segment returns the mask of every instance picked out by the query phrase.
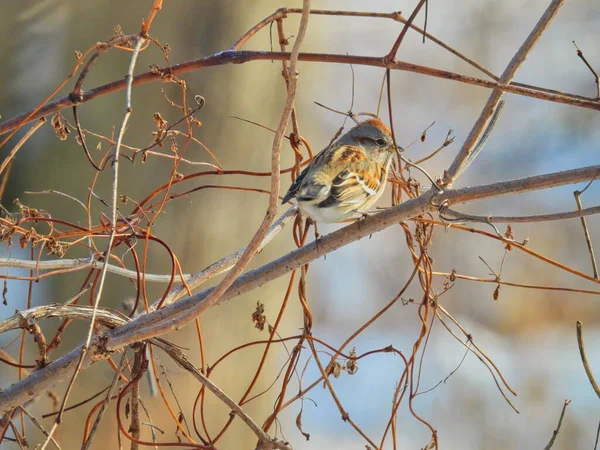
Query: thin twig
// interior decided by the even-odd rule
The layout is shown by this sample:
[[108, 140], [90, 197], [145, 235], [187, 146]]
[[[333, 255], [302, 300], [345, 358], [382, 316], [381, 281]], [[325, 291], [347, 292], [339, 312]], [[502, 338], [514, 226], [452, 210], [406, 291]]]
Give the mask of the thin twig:
[[162, 8], [163, 4], [163, 0], [154, 0], [151, 10], [146, 18], [143, 22], [142, 28], [140, 32], [140, 37], [144, 38], [148, 37], [148, 32], [154, 19], [155, 19], [156, 15]]
[[396, 56], [399, 48], [408, 30], [424, 4], [425, 4], [426, 0], [420, 0], [411, 15], [405, 23], [403, 29], [394, 43], [389, 53], [383, 58], [389, 62], [395, 61]]
[[[22, 407], [19, 408], [29, 417], [29, 418], [36, 427], [46, 436], [49, 436], [48, 432], [40, 423], [35, 417], [34, 415], [29, 412], [26, 408]], [[55, 438], [51, 438], [51, 441], [58, 450], [61, 450], [61, 448], [57, 441], [56, 442]]]
[[578, 321], [576, 323], [576, 330], [578, 346], [580, 353], [581, 358], [586, 374], [594, 391], [600, 399], [600, 388], [596, 382], [592, 371], [587, 358], [585, 350], [583, 335], [582, 326], [582, 322]]
[[453, 130], [451, 129], [450, 128], [445, 139], [441, 146], [439, 147], [434, 151], [430, 154], [414, 162], [415, 165], [419, 165], [425, 162], [434, 157], [441, 151], [453, 143], [455, 139], [455, 136], [452, 136]]
[[17, 143], [10, 152], [4, 159], [0, 165], [0, 174], [2, 174], [8, 165], [13, 159], [16, 154], [19, 150], [29, 139], [46, 121], [45, 117], [41, 117], [26, 133]]
[[490, 278], [489, 279], [464, 275], [454, 272], [450, 273], [444, 272], [434, 272], [431, 274], [435, 276], [452, 277], [464, 280], [496, 284], [527, 289], [533, 289], [553, 291], [569, 292], [594, 295], [600, 295], [600, 291], [571, 288], [566, 288], [555, 286], [539, 285], [535, 285], [509, 282], [500, 280], [498, 277]]
[[573, 43], [577, 50], [577, 54], [578, 56], [584, 63], [586, 65], [593, 75], [597, 86], [597, 98], [599, 98], [600, 100], [600, 77], [598, 73], [591, 65], [587, 60], [575, 42], [574, 40]]
[[120, 378], [120, 376], [125, 366], [127, 352], [123, 351], [118, 367], [114, 374], [113, 379], [107, 392], [104, 400], [98, 412], [89, 434], [87, 438], [82, 446], [81, 450], [87, 450], [90, 446], [97, 431], [100, 423], [103, 417], [107, 407], [113, 395], [115, 389]]
[[[438, 310], [435, 311], [435, 315], [450, 334], [469, 351], [472, 352], [489, 371], [496, 386], [505, 400], [518, 415], [521, 412], [514, 406], [504, 391], [496, 376], [497, 374], [503, 384], [512, 394], [516, 396], [515, 391], [509, 386], [504, 377], [496, 365], [479, 347], [475, 342], [472, 337], [452, 315], [442, 307], [438, 307]], [[461, 340], [450, 328], [440, 316], [439, 311], [441, 311], [458, 327], [472, 345], [468, 345]]]
[[[593, 273], [594, 278], [599, 279], [599, 273], [592, 242], [587, 223], [583, 214], [580, 217], [582, 225], [591, 260]], [[574, 191], [574, 196], [577, 204], [578, 210], [580, 212], [584, 211], [581, 200], [581, 195], [584, 191]], [[587, 211], [591, 208], [586, 208]]]
[[[118, 194], [119, 170], [119, 156], [122, 142], [128, 122], [132, 112], [131, 97], [133, 73], [140, 50], [145, 40], [144, 38], [138, 38], [132, 54], [128, 71], [126, 76], [127, 86], [125, 95], [126, 99], [125, 103], [126, 109], [118, 135], [114, 152], [112, 194], [111, 215], [111, 230], [104, 258], [104, 262], [101, 271], [96, 296], [94, 300], [94, 311], [98, 307], [103, 292], [103, 288], [106, 277], [108, 263], [110, 259], [110, 254], [117, 232], [118, 206], [119, 197]], [[86, 348], [90, 345], [94, 328], [95, 315], [93, 315], [86, 340]]]
[[[511, 247], [519, 250], [542, 261], [578, 277], [595, 283], [600, 285], [600, 281], [586, 274], [543, 255], [526, 247], [511, 243]], [[506, 243], [506, 238], [478, 229], [458, 224], [453, 224], [452, 229], [474, 233]], [[446, 223], [439, 221], [423, 218], [416, 219], [411, 219], [411, 220], [439, 225], [447, 227]]]
[[[429, 33], [403, 17], [401, 13], [397, 11], [390, 13], [359, 11], [325, 10], [317, 10], [313, 9], [310, 13], [316, 15], [354, 17], [382, 19], [390, 19], [405, 24], [409, 23], [409, 27], [467, 63], [471, 65], [494, 80], [498, 80], [498, 77], [482, 66]], [[280, 20], [288, 14], [298, 14], [302, 13], [302, 8], [281, 8], [257, 24], [233, 45], [229, 50], [239, 50], [250, 38], [267, 25]]]
[[[600, 213], [600, 206], [597, 206], [588, 208], [565, 212], [527, 216], [482, 216], [465, 214], [451, 209], [444, 209], [444, 215], [448, 215], [458, 220], [494, 223], [521, 223], [544, 222], [577, 218], [582, 218], [586, 216]], [[595, 273], [595, 277], [597, 278], [597, 274]]]
[[556, 428], [553, 432], [553, 434], [549, 442], [545, 448], [543, 449], [546, 450], [550, 450], [554, 444], [556, 438], [560, 430], [567, 406], [570, 404], [570, 400], [565, 400], [562, 408], [558, 423]]
[[325, 372], [325, 369], [318, 356], [313, 340], [308, 340], [308, 343], [311, 349], [312, 353], [325, 385], [329, 391], [341, 415], [343, 421], [349, 423], [369, 444], [374, 450], [379, 450], [379, 448], [372, 439], [367, 436], [352, 419], [341, 403], [331, 383], [329, 374]]
[[[11, 258], [0, 258], [0, 267], [27, 269], [32, 269], [40, 271], [52, 271], [47, 274], [39, 275], [36, 280], [41, 279], [55, 271], [62, 269], [78, 269], [82, 270], [91, 268], [96, 269], [100, 269], [104, 266], [104, 262], [95, 259], [85, 258], [64, 259], [40, 261], [34, 260], [26, 260]], [[110, 264], [107, 264], [107, 271], [136, 281], [138, 277], [138, 272]], [[169, 283], [172, 275], [151, 274], [145, 274], [146, 281], [164, 283]], [[183, 279], [186, 280], [192, 277], [192, 274], [183, 274]]]
[[60, 412], [57, 416], [56, 420], [46, 440], [40, 450], [44, 450], [53, 433], [62, 420], [63, 412], [67, 402], [70, 393], [82, 366], [92, 340], [97, 310], [102, 294], [107, 272], [107, 267], [112, 247], [117, 231], [118, 188], [119, 166], [119, 155], [122, 139], [126, 129], [127, 123], [132, 111], [131, 102], [131, 92], [132, 88], [133, 72], [140, 49], [145, 40], [143, 38], [139, 38], [136, 43], [131, 59], [128, 72], [125, 78], [127, 82], [126, 95], [126, 112], [122, 122], [114, 152], [113, 172], [111, 230], [104, 258], [104, 264], [100, 275], [98, 287], [94, 301], [94, 308], [85, 343], [82, 349], [79, 361], [64, 395]]
[[24, 194], [34, 195], [39, 194], [54, 194], [62, 196], [74, 201], [80, 205], [87, 213], [87, 208], [85, 204], [75, 197], [65, 193], [52, 189], [46, 189], [48, 190], [38, 191], [24, 191]]
[[272, 438], [266, 433], [262, 429], [259, 425], [250, 418], [240, 406], [236, 403], [224, 392], [208, 378], [195, 367], [182, 352], [172, 346], [166, 347], [159, 345], [175, 362], [190, 373], [201, 383], [224, 403], [241, 418], [256, 435], [261, 442], [265, 444], [271, 444], [274, 448], [278, 448], [284, 450], [290, 450], [290, 447], [285, 443]]
[[[240, 258], [217, 287], [211, 290], [205, 302], [188, 311], [185, 323], [191, 322], [201, 313], [219, 301], [223, 295], [242, 272], [258, 250], [272, 223], [278, 206], [280, 174], [280, 157], [281, 145], [294, 103], [296, 94], [298, 53], [306, 32], [310, 7], [310, 0], [304, 0], [304, 11], [292, 52], [292, 58], [290, 59], [288, 93], [287, 100], [273, 141], [271, 167], [271, 187], [268, 207], [264, 219]], [[167, 323], [154, 325], [160, 327], [171, 328]]]

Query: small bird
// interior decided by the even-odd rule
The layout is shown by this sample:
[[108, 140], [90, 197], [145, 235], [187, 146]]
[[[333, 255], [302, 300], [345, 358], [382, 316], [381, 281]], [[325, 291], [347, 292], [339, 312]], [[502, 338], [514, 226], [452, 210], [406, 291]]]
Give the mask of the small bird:
[[295, 197], [301, 211], [316, 222], [333, 223], [349, 218], [358, 214], [366, 214], [366, 210], [374, 204], [384, 191], [390, 165], [394, 154], [397, 150], [389, 129], [378, 119], [370, 119], [360, 123], [316, 155], [296, 179], [283, 199], [283, 204]]

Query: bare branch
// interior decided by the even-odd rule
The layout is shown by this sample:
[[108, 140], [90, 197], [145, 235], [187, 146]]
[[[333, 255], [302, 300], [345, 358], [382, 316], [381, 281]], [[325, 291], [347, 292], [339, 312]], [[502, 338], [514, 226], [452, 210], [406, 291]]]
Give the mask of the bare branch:
[[38, 122], [31, 127], [26, 133], [17, 143], [13, 148], [10, 153], [6, 156], [0, 165], [0, 175], [11, 162], [18, 151], [29, 139], [46, 121], [45, 117], [41, 117]]
[[272, 438], [255, 422], [246, 414], [244, 410], [216, 385], [196, 368], [181, 351], [172, 346], [167, 347], [160, 345], [161, 348], [183, 368], [191, 374], [201, 383], [224, 403], [241, 418], [256, 435], [261, 442], [268, 446], [263, 448], [276, 448], [284, 450], [292, 449], [285, 443]]
[[95, 435], [98, 429], [98, 427], [103, 417], [109, 402], [112, 396], [122, 372], [125, 366], [126, 358], [126, 351], [123, 351], [119, 365], [117, 370], [116, 370], [104, 400], [96, 416], [96, 418], [89, 434], [82, 447], [82, 450], [87, 450], [90, 446]]
[[587, 60], [584, 55], [575, 42], [574, 40], [573, 43], [577, 50], [577, 54], [579, 58], [583, 61], [586, 66], [591, 72], [594, 77], [595, 82], [597, 86], [597, 98], [599, 98], [600, 100], [600, 77], [596, 70], [595, 70]]
[[133, 72], [140, 50], [144, 41], [144, 38], [138, 38], [130, 62], [129, 68], [125, 80], [127, 82], [126, 95], [126, 110], [118, 136], [114, 152], [113, 173], [111, 216], [111, 229], [106, 251], [105, 251], [103, 268], [101, 270], [98, 287], [94, 300], [92, 317], [90, 323], [85, 343], [82, 349], [79, 361], [72, 375], [68, 386], [63, 398], [61, 407], [54, 424], [40, 450], [44, 450], [61, 421], [67, 402], [70, 393], [86, 357], [92, 341], [96, 316], [102, 294], [107, 273], [107, 266], [110, 259], [110, 255], [117, 231], [118, 203], [119, 154], [123, 137], [127, 126], [127, 123], [132, 111], [131, 102], [131, 96]]
[[[280, 154], [283, 137], [293, 109], [296, 94], [298, 53], [307, 29], [310, 6], [310, 0], [304, 0], [303, 6], [304, 10], [290, 60], [288, 90], [287, 100], [273, 141], [271, 164], [271, 187], [267, 211], [263, 220], [255, 234], [235, 265], [218, 286], [210, 290], [206, 301], [189, 310], [184, 322], [178, 325], [182, 326], [192, 321], [200, 314], [218, 302], [223, 295], [242, 272], [258, 250], [270, 227], [275, 217], [279, 199], [280, 169]], [[165, 333], [171, 326], [167, 324], [157, 324], [153, 327], [164, 327]]]
[[[461, 169], [480, 140], [491, 118], [494, 114], [504, 93], [500, 90], [494, 90], [491, 94], [478, 119], [474, 125], [457, 156], [444, 176], [444, 184], [450, 186], [453, 184]], [[526, 40], [514, 56], [498, 81], [500, 84], [505, 85], [510, 83], [529, 53], [537, 43], [542, 34], [548, 27], [558, 12], [565, 0], [553, 0]]]
[[[544, 222], [576, 218], [582, 218], [586, 216], [600, 213], [600, 206], [593, 207], [572, 211], [548, 214], [527, 216], [481, 216], [465, 214], [451, 209], [445, 209], [443, 214], [452, 216], [458, 220], [494, 223], [521, 223]], [[597, 279], [597, 274], [594, 275]]]
[[426, 0], [420, 0], [411, 15], [405, 23], [405, 25], [402, 30], [391, 49], [384, 59], [389, 62], [394, 61], [399, 48], [408, 30], [424, 4], [425, 4]]
[[[97, 167], [83, 142], [88, 159], [100, 170], [110, 165], [112, 170], [94, 173], [83, 203], [73, 196], [48, 190], [80, 203], [85, 213], [85, 225], [18, 203], [19, 212], [0, 211], [1, 238], [8, 245], [16, 241], [32, 250], [26, 261], [0, 257], [0, 268], [5, 268], [3, 298], [7, 305], [8, 279], [28, 283], [27, 308], [0, 322], [0, 335], [10, 330], [16, 337], [4, 347], [22, 338], [17, 359], [0, 348], [0, 362], [17, 368], [17, 382], [0, 390], [0, 445], [5, 438], [27, 448], [24, 411], [19, 410], [45, 391], [52, 395], [52, 429], [44, 430], [42, 450], [51, 442], [65, 411], [74, 410], [102, 395], [87, 419], [83, 448], [99, 438], [96, 430], [121, 379], [127, 383], [119, 391], [117, 408], [118, 448], [124, 434], [132, 447], [189, 446], [179, 439], [180, 433], [197, 448], [217, 448], [232, 434], [230, 426], [238, 415], [259, 439], [255, 450], [292, 449], [279, 430], [269, 435], [286, 407], [309, 400], [307, 393], [324, 381], [341, 414], [373, 448], [398, 447], [397, 421], [401, 403], [406, 403], [413, 418], [428, 428], [433, 438], [426, 448], [438, 447], [436, 427], [414, 408], [414, 398], [420, 394], [432, 332], [438, 321], [489, 370], [498, 389], [512, 408], [509, 392], [515, 395], [495, 361], [482, 350], [470, 332], [441, 305], [440, 298], [454, 287], [466, 287], [463, 281], [495, 284], [495, 301], [502, 286], [600, 296], [600, 290], [537, 284], [532, 278], [520, 283], [503, 281], [503, 269], [512, 248], [598, 286], [600, 280], [516, 243], [512, 226], [501, 232], [492, 222], [539, 222], [580, 217], [589, 236], [584, 216], [600, 212], [600, 206], [584, 209], [575, 191], [579, 210], [530, 216], [505, 216], [465, 215], [451, 209], [470, 202], [587, 181], [589, 186], [600, 174], [600, 165], [459, 189], [452, 186], [482, 149], [500, 113], [504, 92], [600, 111], [600, 100], [511, 81], [565, 0], [553, 0], [500, 77], [412, 23], [428, 0], [417, 0], [408, 20], [400, 12], [384, 13], [310, 9], [310, 0], [303, 0], [303, 8], [281, 8], [252, 27], [227, 51], [173, 66], [169, 56], [169, 48], [148, 32], [164, 1], [154, 0], [138, 34], [127, 35], [117, 26], [111, 38], [77, 54], [77, 64], [63, 85], [79, 71], [71, 96], [47, 104], [52, 95], [28, 113], [0, 124], [5, 143], [24, 124], [53, 110], [59, 137], [74, 128], [82, 140], [86, 135], [99, 140], [96, 151], [104, 153]], [[329, 108], [358, 122], [354, 107], [354, 66], [369, 66], [386, 72], [391, 137], [395, 140], [390, 78], [393, 69], [489, 88], [489, 99], [442, 182], [400, 155], [391, 170], [391, 208], [349, 224], [340, 224], [337, 231], [322, 237], [314, 226], [315, 240], [310, 243], [311, 224], [301, 220], [294, 205], [278, 218], [281, 175], [290, 173], [293, 180], [307, 164], [303, 144], [311, 160], [314, 155], [308, 141], [301, 136], [296, 107], [299, 61], [350, 65], [352, 72], [352, 100], [348, 114]], [[252, 61], [280, 61], [286, 92], [278, 125], [273, 127], [249, 121], [273, 132], [269, 171], [224, 170], [210, 149], [193, 136], [202, 123], [196, 113], [205, 99], [195, 95], [196, 107], [189, 108], [187, 85], [178, 75], [208, 67]], [[305, 277], [309, 266], [316, 259], [374, 233], [393, 226], [404, 235], [408, 257], [414, 269], [409, 280], [393, 300], [336, 347], [314, 333]], [[246, 247], [225, 257], [193, 275], [183, 273], [180, 256], [166, 239], [151, 231], [166, 206], [208, 188], [268, 195], [267, 210]], [[399, 374], [385, 431], [377, 445], [350, 417], [327, 377], [355, 373], [360, 358], [377, 353], [391, 353], [404, 360], [404, 371]], [[139, 406], [143, 407], [139, 382], [152, 358], [140, 350], [151, 352], [158, 346], [199, 382], [191, 416], [184, 412], [168, 376], [167, 381], [179, 409], [179, 415], [159, 382], [163, 402], [176, 426], [177, 442], [158, 443], [153, 429], [151, 442], [142, 440]], [[310, 14], [391, 20], [404, 24], [390, 52], [380, 57], [301, 52]], [[252, 318], [261, 328], [268, 324], [268, 339], [250, 339], [214, 358], [212, 333], [204, 335], [200, 315], [211, 307], [251, 291], [287, 274], [289, 279], [282, 302], [258, 302]], [[435, 262], [429, 253], [435, 231], [450, 222], [477, 221], [493, 226], [497, 234], [457, 224], [455, 228], [485, 237], [504, 251], [498, 271], [489, 264], [490, 276], [478, 277], [434, 271]], [[176, 109], [179, 119], [172, 123], [162, 111], [154, 114], [155, 131], [148, 147], [123, 142], [130, 116], [133, 86], [153, 81], [172, 82], [182, 91], [179, 100], [161, 90], [168, 108]], [[399, 300], [410, 307], [419, 330], [409, 357], [393, 346], [345, 353], [345, 348]], [[396, 55], [410, 27], [483, 73], [482, 79], [396, 60]], [[108, 137], [82, 128], [76, 115], [74, 126], [65, 122], [58, 111], [124, 89], [125, 114]], [[138, 153], [160, 157], [172, 167], [169, 177], [138, 200], [136, 192], [119, 194], [119, 167], [124, 157], [134, 164]], [[214, 385], [215, 372], [249, 349], [263, 347], [262, 356], [251, 366], [247, 389], [236, 400]], [[101, 54], [110, 47], [132, 52], [126, 78], [84, 92], [82, 84]], [[31, 308], [35, 282], [62, 274], [86, 276], [77, 295], [62, 304], [48, 304]], [[66, 408], [67, 400], [79, 374], [99, 361], [106, 361], [114, 369], [112, 386]], [[252, 270], [247, 270], [250, 260], [294, 218], [291, 234], [297, 249]], [[187, 325], [195, 320], [200, 366], [194, 367], [182, 350], [159, 336]], [[181, 188], [197, 177], [235, 175], [270, 178], [269, 188], [212, 184]], [[126, 303], [117, 289], [114, 299], [106, 299], [110, 272], [128, 278], [136, 294], [127, 308], [129, 316], [100, 305]], [[304, 328], [299, 335], [285, 335], [281, 328], [296, 288], [304, 314]], [[73, 320], [87, 321], [87, 340], [61, 350], [62, 358], [50, 359]], [[150, 72], [132, 76], [139, 52], [155, 44], [164, 58], [164, 69], [154, 64]], [[262, 428], [248, 413], [248, 403], [265, 394], [278, 396]], [[279, 51], [242, 51], [242, 47], [262, 30], [271, 32], [271, 50], [275, 26]], [[222, 427], [214, 429], [212, 420], [207, 420], [207, 401], [213, 392], [230, 412]], [[276, 375], [265, 362], [279, 344], [289, 355]], [[289, 141], [295, 156], [295, 165], [282, 171], [280, 161], [284, 136]], [[149, 264], [166, 255], [171, 268], [166, 275], [145, 273]], [[190, 146], [202, 145], [217, 164], [204, 163], [187, 155]], [[25, 353], [27, 332], [33, 335], [40, 356], [35, 367]], [[437, 189], [424, 189], [400, 160], [422, 172]], [[284, 23], [290, 13], [301, 14], [298, 33], [288, 37]], [[6, 188], [13, 161], [9, 156], [0, 169], [0, 197]], [[42, 333], [50, 317], [62, 320], [48, 346]], [[151, 306], [147, 281], [169, 283]], [[600, 396], [585, 356], [582, 332], [578, 322], [578, 341], [585, 369], [596, 392]], [[138, 351], [127, 379], [123, 374], [128, 346]], [[70, 247], [88, 252], [88, 258], [60, 259]], [[51, 388], [63, 381], [67, 388], [61, 404]], [[184, 165], [213, 167], [184, 175], [179, 169]], [[112, 179], [112, 195], [105, 201], [99, 194], [108, 181]], [[443, 145], [421, 161], [432, 158], [453, 141], [449, 133]], [[552, 446], [561, 427], [567, 401], [548, 447]], [[126, 413], [131, 413], [129, 430], [122, 416], [122, 401], [127, 401]], [[316, 364], [320, 370], [315, 382], [304, 378], [314, 376], [306, 369]], [[86, 291], [90, 291], [90, 306], [76, 304]], [[206, 288], [207, 281], [220, 274], [225, 274], [215, 287]], [[258, 393], [258, 379], [271, 378], [269, 386]], [[136, 205], [128, 214], [117, 208], [117, 203]], [[407, 288], [420, 290], [418, 297], [403, 298]], [[91, 207], [96, 199], [103, 205], [98, 218]], [[312, 354], [303, 364], [300, 358], [308, 343]], [[322, 352], [332, 357], [326, 368], [318, 358]], [[91, 433], [87, 434], [97, 408], [102, 405]], [[7, 268], [29, 269], [28, 277]], [[114, 352], [122, 352], [121, 364], [117, 367]], [[289, 394], [297, 377], [299, 391]], [[427, 128], [415, 142], [427, 140]], [[46, 252], [55, 256], [53, 261], [43, 261]], [[14, 430], [14, 436], [5, 437], [8, 427]], [[278, 308], [275, 319], [270, 306]], [[343, 125], [330, 143], [340, 136]], [[153, 364], [155, 380], [160, 380]]]
[[[387, 64], [378, 57], [338, 54], [301, 53], [297, 56], [299, 61], [360, 65], [387, 68], [415, 73], [433, 77], [446, 79], [520, 95], [595, 110], [600, 110], [600, 101], [590, 98], [532, 86], [526, 86], [516, 83], [501, 83], [401, 61], [397, 61]], [[180, 74], [208, 67], [229, 64], [238, 64], [255, 61], [290, 60], [291, 53], [285, 52], [245, 51], [225, 51], [203, 58], [174, 65], [169, 70], [174, 74]], [[48, 104], [32, 115], [28, 112], [0, 123], [0, 135], [15, 129], [21, 122], [31, 115], [28, 122], [74, 105], [74, 101], [71, 97], [66, 96]], [[77, 100], [77, 104], [84, 103], [99, 97], [124, 89], [126, 85], [125, 80], [119, 80], [86, 91], [81, 98]], [[162, 75], [154, 72], [148, 72], [135, 76], [133, 82], [134, 86], [160, 80]]]
[[600, 399], [600, 388], [596, 382], [587, 358], [584, 343], [582, 327], [582, 323], [578, 320], [576, 323], [577, 338], [578, 346], [580, 353], [581, 358], [586, 374], [594, 391]]
[[[599, 274], [592, 242], [588, 227], [587, 222], [584, 217], [584, 213], [580, 217], [587, 245], [591, 260], [593, 273], [594, 278], [600, 278]], [[579, 213], [593, 208], [589, 208], [583, 209], [581, 201], [581, 196], [582, 192], [578, 191], [574, 191], [574, 195], [577, 205]]]
[[[100, 269], [104, 266], [104, 262], [93, 258], [84, 258], [62, 259], [41, 261], [35, 260], [25, 260], [13, 258], [0, 258], [0, 267], [27, 269], [39, 271], [53, 271], [63, 269], [84, 269], [91, 268]], [[194, 289], [216, 276], [230, 269], [239, 259], [245, 249], [241, 249], [212, 264], [200, 272], [193, 274], [182, 274], [181, 276], [190, 289]], [[293, 205], [270, 228], [259, 247], [259, 252], [267, 246], [272, 240], [297, 214], [297, 208]], [[140, 274], [136, 271], [113, 265], [108, 263], [107, 271], [136, 281]], [[158, 274], [144, 273], [144, 280], [148, 282], [171, 283], [173, 277], [169, 274]], [[187, 292], [184, 285], [180, 285], [172, 291], [162, 304], [166, 305], [179, 298]], [[51, 273], [39, 275], [40, 279]]]
[[[218, 302], [223, 302], [256, 288], [343, 246], [408, 219], [437, 210], [432, 201], [440, 202], [446, 200], [452, 203], [462, 203], [480, 199], [498, 197], [522, 192], [542, 189], [586, 181], [595, 178], [599, 170], [600, 166], [589, 166], [583, 168], [480, 186], [447, 191], [441, 194], [431, 192], [349, 225], [267, 264], [251, 271], [237, 279]], [[92, 343], [91, 350], [93, 358], [88, 354], [82, 361], [81, 370], [87, 368], [92, 362], [106, 358], [109, 352], [117, 350], [138, 341], [144, 340], [180, 327], [195, 317], [190, 311], [203, 310], [207, 307], [205, 301], [213, 289], [208, 289], [174, 303], [162, 309], [140, 316], [135, 320], [108, 332]], [[25, 379], [12, 385], [0, 392], [0, 415], [22, 404], [41, 390], [48, 389], [72, 375], [77, 360], [81, 358], [82, 347], [78, 347]], [[0, 321], [0, 332], [4, 329]]]
[[558, 423], [556, 428], [553, 432], [553, 434], [550, 440], [550, 441], [544, 449], [545, 450], [550, 450], [554, 444], [556, 438], [560, 430], [567, 406], [570, 404], [570, 400], [565, 400], [562, 408]]
[[[41, 261], [33, 260], [26, 260], [11, 258], [0, 258], [0, 267], [24, 269], [29, 269], [39, 271], [53, 271], [63, 269], [82, 269], [91, 268], [100, 269], [104, 266], [104, 262], [95, 259], [85, 258], [62, 259]], [[107, 264], [107, 272], [116, 274], [134, 280], [138, 279], [138, 272], [110, 264]], [[145, 274], [145, 280], [151, 282], [169, 283], [171, 279], [171, 275], [150, 274]], [[184, 281], [190, 279], [193, 274], [183, 274]], [[39, 278], [44, 277], [41, 274]]]

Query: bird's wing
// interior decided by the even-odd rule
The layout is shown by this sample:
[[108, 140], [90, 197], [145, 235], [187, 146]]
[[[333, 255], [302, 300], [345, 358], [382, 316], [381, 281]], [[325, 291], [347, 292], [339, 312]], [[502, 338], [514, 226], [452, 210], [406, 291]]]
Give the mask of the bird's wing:
[[309, 169], [310, 165], [304, 169], [291, 185], [288, 190], [282, 201], [282, 205], [286, 203], [296, 196], [297, 193], [307, 174]]
[[369, 198], [378, 194], [385, 183], [386, 172], [384, 168], [376, 163], [368, 161], [367, 157], [359, 148], [348, 145], [328, 148], [317, 155], [310, 165], [306, 167], [291, 186], [284, 199], [284, 203], [295, 197], [298, 201], [318, 203], [322, 207], [337, 205], [344, 205], [361, 204]]
[[322, 207], [332, 206], [337, 204], [349, 206], [355, 204], [359, 205], [365, 202], [369, 198], [373, 196], [377, 196], [385, 184], [386, 173], [384, 168], [377, 163], [368, 161], [367, 156], [357, 148], [352, 146], [343, 146], [336, 150], [338, 153], [335, 159], [337, 166], [341, 169], [335, 176], [332, 181], [330, 190], [327, 197], [318, 205]]
[[308, 201], [319, 200], [319, 197], [326, 198], [329, 189], [325, 180], [323, 180], [322, 173], [314, 168], [326, 164], [332, 156], [334, 149], [327, 147], [317, 154], [310, 163], [304, 169], [292, 184], [283, 199], [282, 204], [287, 202], [295, 197], [300, 201]]
[[324, 207], [338, 205], [343, 205], [347, 206], [355, 204], [359, 205], [365, 202], [368, 198], [378, 195], [384, 183], [384, 172], [380, 169], [375, 168], [376, 172], [372, 170], [366, 170], [361, 167], [347, 167], [338, 174], [334, 179], [328, 196], [318, 205]]

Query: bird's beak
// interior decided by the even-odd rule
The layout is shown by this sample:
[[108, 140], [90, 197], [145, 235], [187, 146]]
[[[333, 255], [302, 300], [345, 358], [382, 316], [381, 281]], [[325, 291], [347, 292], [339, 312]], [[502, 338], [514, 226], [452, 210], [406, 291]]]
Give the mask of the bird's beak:
[[390, 147], [390, 152], [394, 153], [398, 152], [400, 153], [405, 151], [406, 150], [402, 147], [398, 145]]

